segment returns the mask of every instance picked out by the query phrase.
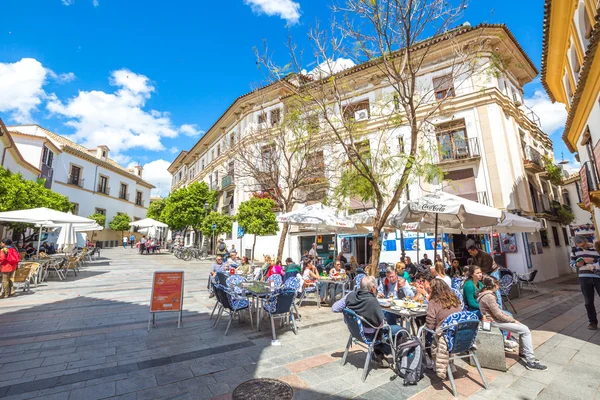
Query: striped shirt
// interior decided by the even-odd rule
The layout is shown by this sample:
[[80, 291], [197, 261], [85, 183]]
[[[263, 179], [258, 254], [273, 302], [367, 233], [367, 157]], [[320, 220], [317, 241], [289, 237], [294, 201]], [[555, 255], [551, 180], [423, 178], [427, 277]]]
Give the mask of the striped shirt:
[[[596, 252], [594, 248], [585, 248], [574, 246], [571, 250], [571, 268], [575, 269], [578, 273], [579, 277], [583, 277], [600, 278], [600, 275], [596, 275], [591, 269], [599, 270], [600, 266], [599, 262], [600, 260], [600, 254]], [[592, 264], [586, 264], [582, 267], [577, 267], [576, 262], [577, 258], [589, 258], [593, 259]]]

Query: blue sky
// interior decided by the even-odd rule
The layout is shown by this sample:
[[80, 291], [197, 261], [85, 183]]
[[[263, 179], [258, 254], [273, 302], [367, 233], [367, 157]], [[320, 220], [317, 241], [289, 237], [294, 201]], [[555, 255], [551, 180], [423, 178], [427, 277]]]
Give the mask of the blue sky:
[[[125, 165], [136, 161], [146, 166], [145, 177], [159, 186], [163, 195], [170, 184], [165, 168], [181, 150], [190, 148], [232, 102], [237, 97], [264, 81], [263, 72], [257, 69], [253, 49], [266, 39], [277, 60], [286, 61], [286, 44], [288, 29], [299, 45], [308, 47], [306, 32], [316, 19], [327, 22], [331, 17], [330, 0], [230, 0], [212, 1], [184, 0], [169, 2], [130, 0], [3, 0], [3, 23], [0, 32], [0, 117], [8, 124], [34, 122], [89, 146], [107, 144], [117, 159]], [[536, 65], [540, 66], [543, 0], [489, 2], [481, 0], [472, 0], [463, 18], [473, 25], [483, 22], [506, 23]], [[564, 116], [563, 105], [552, 105], [541, 91], [541, 86], [538, 79], [526, 87], [526, 98], [540, 116], [545, 130], [553, 140], [557, 160], [563, 150], [568, 160], [572, 159], [560, 138]]]

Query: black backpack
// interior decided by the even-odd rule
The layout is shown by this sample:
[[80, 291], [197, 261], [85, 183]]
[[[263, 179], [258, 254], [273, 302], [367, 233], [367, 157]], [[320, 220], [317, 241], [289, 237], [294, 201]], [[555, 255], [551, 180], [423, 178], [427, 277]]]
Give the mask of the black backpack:
[[404, 379], [403, 386], [415, 385], [423, 378], [425, 366], [424, 363], [424, 346], [418, 337], [412, 336], [403, 328], [392, 339], [392, 346], [394, 346], [394, 351], [393, 370], [397, 374], [389, 379], [394, 380], [398, 375]]
[[220, 250], [218, 251], [222, 251], [226, 250], [226, 246], [225, 243], [221, 242], [219, 245], [218, 249]]

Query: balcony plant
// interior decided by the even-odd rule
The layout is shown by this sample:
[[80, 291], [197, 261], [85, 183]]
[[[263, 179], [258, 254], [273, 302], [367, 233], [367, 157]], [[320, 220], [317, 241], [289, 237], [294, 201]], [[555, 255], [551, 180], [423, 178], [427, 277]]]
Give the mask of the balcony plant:
[[574, 214], [566, 207], [562, 204], [558, 209], [558, 219], [561, 224], [566, 225], [570, 225], [573, 221], [575, 218]]
[[562, 169], [555, 164], [551, 158], [547, 156], [543, 156], [543, 164], [549, 180], [552, 184], [557, 185], [562, 185], [563, 175]]

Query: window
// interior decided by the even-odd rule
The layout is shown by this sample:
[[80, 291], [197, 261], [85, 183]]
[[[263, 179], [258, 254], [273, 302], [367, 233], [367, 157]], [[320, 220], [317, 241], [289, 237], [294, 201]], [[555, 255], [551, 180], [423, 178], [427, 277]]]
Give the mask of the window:
[[119, 198], [121, 199], [128, 200], [128, 192], [127, 194], [128, 185], [126, 184], [121, 183], [120, 185]]
[[106, 152], [104, 149], [102, 152], [102, 158], [106, 158]]
[[235, 143], [235, 134], [233, 131], [230, 135], [230, 147], [233, 147]]
[[556, 246], [561, 246], [560, 241], [559, 235], [557, 227], [553, 226], [552, 228], [554, 241]]
[[442, 191], [473, 201], [478, 201], [478, 199], [474, 171], [471, 167], [467, 169], [454, 170], [445, 173]]
[[448, 97], [454, 97], [455, 95], [452, 76], [449, 74], [437, 78], [433, 78], [433, 84], [436, 100], [442, 100]]
[[67, 183], [79, 186], [83, 186], [83, 183], [81, 177], [81, 168], [77, 166], [72, 165], [71, 168], [71, 172], [69, 176], [69, 182]]
[[307, 161], [307, 180], [309, 184], [313, 182], [317, 183], [325, 177], [325, 172], [324, 155], [323, 151], [318, 151], [313, 153]]
[[79, 204], [77, 203], [72, 203], [73, 207], [73, 211], [71, 212], [75, 215], [78, 215], [79, 213]]
[[548, 233], [546, 229], [542, 229], [541, 231], [540, 229], [540, 233], [542, 245], [544, 247], [548, 247], [550, 246], [548, 237]]
[[217, 147], [217, 157], [219, 157], [221, 153], [221, 147], [219, 144]]
[[138, 191], [136, 191], [136, 205], [143, 206], [142, 192]]
[[52, 167], [54, 155], [52, 151], [50, 151], [45, 145], [43, 149], [42, 163], [46, 165], [46, 166], [50, 168]]
[[106, 211], [105, 209], [97, 208], [96, 207], [95, 212], [96, 214], [100, 214], [106, 216]]
[[369, 99], [357, 102], [344, 107], [343, 110], [343, 116], [345, 120], [349, 122], [365, 120], [370, 118], [370, 110]]
[[568, 246], [569, 244], [569, 238], [567, 230], [565, 227], [562, 227], [563, 237], [566, 245]]
[[318, 115], [315, 113], [309, 115], [306, 119], [306, 128], [309, 133], [315, 133], [319, 131], [320, 125]]
[[466, 128], [464, 120], [460, 120], [449, 123], [436, 126], [436, 131], [439, 150], [440, 161], [462, 159], [469, 158], [478, 155], [478, 149], [470, 149], [469, 142], [467, 137]]
[[278, 107], [277, 109], [272, 110], [270, 114], [271, 125], [274, 126], [278, 125], [280, 123], [281, 111]]
[[404, 137], [402, 136], [401, 135], [398, 139], [399, 143], [399, 153], [404, 153], [405, 151]]
[[268, 172], [272, 170], [275, 164], [274, 162], [275, 156], [275, 150], [274, 146], [263, 146], [262, 151], [262, 164], [263, 170], [264, 172]]
[[205, 161], [204, 157], [201, 161], [201, 170], [204, 170], [205, 168]]
[[264, 113], [259, 114], [258, 117], [258, 124], [262, 124], [266, 123], [267, 119], [267, 114], [263, 112]]
[[234, 162], [230, 162], [228, 165], [228, 170], [227, 175], [233, 178], [235, 170], [234, 169]]
[[212, 162], [215, 158], [215, 152], [214, 148], [211, 152], [211, 160]]
[[97, 191], [104, 194], [109, 194], [108, 179], [108, 177], [101, 175], [99, 177], [99, 181]]

